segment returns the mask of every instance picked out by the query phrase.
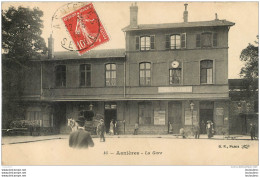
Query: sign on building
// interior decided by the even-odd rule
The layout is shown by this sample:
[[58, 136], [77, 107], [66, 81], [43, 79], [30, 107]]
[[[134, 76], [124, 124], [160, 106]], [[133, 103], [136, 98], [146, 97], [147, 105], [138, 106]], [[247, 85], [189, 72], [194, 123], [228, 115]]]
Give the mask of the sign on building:
[[165, 115], [165, 110], [154, 110], [154, 125], [165, 125], [165, 119], [166, 113]]

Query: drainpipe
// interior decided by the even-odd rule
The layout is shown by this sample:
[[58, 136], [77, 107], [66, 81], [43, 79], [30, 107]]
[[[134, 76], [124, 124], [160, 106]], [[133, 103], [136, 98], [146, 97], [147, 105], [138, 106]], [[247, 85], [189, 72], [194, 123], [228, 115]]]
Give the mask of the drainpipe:
[[41, 64], [41, 75], [40, 82], [41, 80], [40, 85], [40, 99], [42, 99], [43, 91], [42, 84], [43, 86], [42, 77], [42, 69], [43, 71], [42, 66], [42, 61]]
[[124, 68], [124, 99], [126, 96], [126, 56], [125, 54]]

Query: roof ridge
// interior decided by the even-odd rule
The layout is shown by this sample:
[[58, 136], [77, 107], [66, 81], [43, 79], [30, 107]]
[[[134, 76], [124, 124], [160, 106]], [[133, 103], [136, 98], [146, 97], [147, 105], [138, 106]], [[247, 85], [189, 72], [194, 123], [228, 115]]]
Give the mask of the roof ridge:
[[122, 29], [124, 31], [130, 31], [146, 29], [166, 28], [180, 28], [197, 27], [215, 26], [232, 26], [236, 24], [225, 19], [221, 19], [223, 20], [217, 19], [219, 20], [214, 19], [214, 20], [205, 21], [201, 21], [183, 22], [168, 23], [150, 24], [140, 24], [135, 28], [131, 28], [130, 24]]

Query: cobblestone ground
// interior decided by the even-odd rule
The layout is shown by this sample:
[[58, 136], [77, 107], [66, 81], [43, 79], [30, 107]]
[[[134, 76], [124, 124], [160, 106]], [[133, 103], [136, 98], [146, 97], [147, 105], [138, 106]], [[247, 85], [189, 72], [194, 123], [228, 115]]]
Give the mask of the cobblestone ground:
[[72, 149], [68, 147], [68, 139], [58, 139], [24, 143], [12, 144], [6, 144], [2, 145], [2, 165], [258, 165], [258, 141], [244, 140], [232, 140], [196, 139], [178, 139], [156, 138], [107, 138], [105, 143], [103, 142], [99, 142], [99, 138], [94, 138], [95, 147], [81, 150]]

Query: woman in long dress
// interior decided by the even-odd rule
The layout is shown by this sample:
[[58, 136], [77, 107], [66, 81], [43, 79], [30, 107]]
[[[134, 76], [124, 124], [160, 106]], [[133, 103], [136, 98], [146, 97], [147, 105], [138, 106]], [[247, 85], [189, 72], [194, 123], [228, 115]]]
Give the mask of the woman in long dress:
[[113, 120], [111, 120], [110, 125], [109, 134], [112, 135], [114, 134], [114, 127]]
[[213, 136], [213, 132], [212, 134], [213, 128], [213, 123], [211, 121], [207, 121], [206, 129], [207, 131], [208, 138], [214, 137]]

